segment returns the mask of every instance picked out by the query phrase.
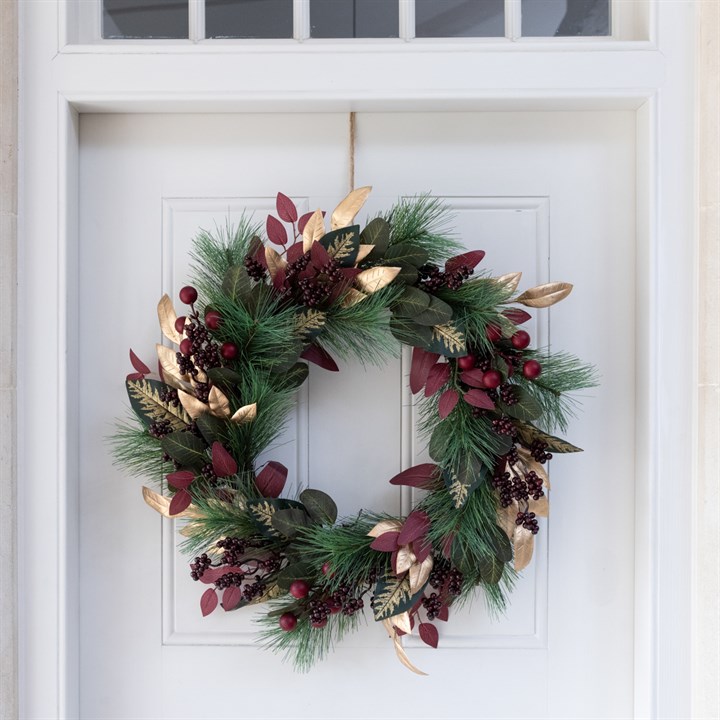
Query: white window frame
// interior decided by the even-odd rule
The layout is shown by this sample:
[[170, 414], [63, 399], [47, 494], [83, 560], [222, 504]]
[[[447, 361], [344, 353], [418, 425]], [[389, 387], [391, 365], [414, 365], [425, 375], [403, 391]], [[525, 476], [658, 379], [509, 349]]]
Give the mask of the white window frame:
[[[254, 112], [543, 109], [584, 110], [631, 109], [637, 117], [637, 445], [635, 643], [635, 717], [691, 717], [691, 510], [695, 429], [693, 369], [696, 365], [694, 106], [693, 70], [695, 1], [652, 0], [646, 41], [476, 43], [402, 43], [380, 47], [370, 42], [222, 44], [70, 44], [70, 2], [21, 2], [21, 142], [19, 298], [18, 482], [20, 515], [21, 716], [30, 720], [78, 716], [78, 648], [77, 487], [77, 420], [73, 394], [77, 384], [78, 117], [85, 112]], [[36, 436], [39, 419], [43, 422], [42, 444]]]

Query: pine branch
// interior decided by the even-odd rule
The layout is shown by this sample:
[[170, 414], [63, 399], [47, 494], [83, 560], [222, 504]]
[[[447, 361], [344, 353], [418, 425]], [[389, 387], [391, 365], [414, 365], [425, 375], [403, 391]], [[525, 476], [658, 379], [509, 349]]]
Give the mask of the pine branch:
[[115, 464], [128, 470], [134, 475], [147, 477], [148, 479], [160, 481], [165, 473], [171, 469], [173, 465], [162, 460], [163, 453], [161, 449], [159, 440], [151, 436], [135, 416], [131, 415], [126, 421], [117, 423], [114, 434], [108, 438], [111, 444]]

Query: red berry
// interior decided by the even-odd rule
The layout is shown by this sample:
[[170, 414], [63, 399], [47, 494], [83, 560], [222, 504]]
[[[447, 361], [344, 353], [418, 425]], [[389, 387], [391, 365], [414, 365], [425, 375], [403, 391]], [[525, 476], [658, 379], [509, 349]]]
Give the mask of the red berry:
[[336, 614], [342, 610], [342, 605], [339, 603], [330, 602], [329, 605], [331, 614]]
[[190, 286], [185, 286], [180, 290], [179, 295], [180, 300], [185, 304], [190, 305], [194, 303], [197, 299], [198, 295], [197, 291], [194, 287]]
[[312, 622], [312, 627], [318, 629], [325, 627], [327, 624], [327, 618], [326, 618], [321, 621], [317, 622]]
[[176, 331], [181, 335], [184, 331], [186, 320], [186, 316], [181, 316], [176, 319], [174, 326]]
[[301, 599], [307, 596], [309, 592], [310, 588], [307, 582], [303, 580], [296, 580], [291, 583], [289, 590], [291, 595], [297, 599]]
[[224, 359], [228, 360], [232, 360], [237, 356], [238, 352], [237, 346], [229, 342], [227, 342], [222, 345], [220, 349], [220, 353]]
[[213, 310], [209, 310], [205, 315], [205, 323], [208, 328], [212, 330], [216, 330], [220, 325], [222, 318], [219, 312]]
[[279, 621], [279, 625], [281, 629], [287, 632], [294, 630], [297, 625], [297, 618], [294, 614], [290, 612], [286, 612], [280, 616]]
[[502, 383], [503, 378], [500, 372], [496, 370], [489, 370], [483, 374], [482, 378], [482, 382], [485, 387], [489, 389], [494, 389], [500, 386]]
[[325, 562], [322, 567], [321, 570], [324, 575], [328, 574], [330, 570], [330, 564], [329, 562]]
[[183, 355], [187, 356], [191, 355], [192, 349], [192, 341], [188, 338], [186, 338], [181, 341], [180, 346], [180, 351]]
[[519, 350], [526, 349], [529, 345], [531, 340], [530, 336], [525, 330], [520, 330], [512, 335], [511, 340], [513, 347]]
[[502, 332], [501, 328], [495, 325], [487, 325], [486, 328], [486, 336], [490, 342], [495, 343], [502, 339]]
[[465, 356], [458, 359], [457, 363], [460, 369], [464, 371], [473, 369], [475, 367], [475, 363], [476, 359], [474, 355], [470, 354]]
[[524, 376], [528, 379], [533, 380], [539, 377], [542, 371], [541, 365], [538, 361], [534, 360], [527, 360], [523, 365], [522, 371]]

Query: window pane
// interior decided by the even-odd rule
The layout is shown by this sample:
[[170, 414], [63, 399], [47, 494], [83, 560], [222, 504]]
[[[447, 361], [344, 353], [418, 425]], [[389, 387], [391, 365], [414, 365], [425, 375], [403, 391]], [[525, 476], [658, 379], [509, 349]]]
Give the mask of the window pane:
[[609, 0], [522, 0], [522, 35], [538, 37], [567, 36], [604, 36], [610, 34], [610, 21]]
[[206, 23], [205, 36], [209, 38], [293, 38], [293, 0], [206, 0], [205, 19]]
[[102, 37], [108, 39], [169, 38], [188, 38], [188, 0], [103, 0]]
[[387, 38], [399, 36], [399, 8], [397, 0], [310, 0], [311, 24], [311, 37], [318, 38]]
[[501, 37], [505, 35], [504, 0], [416, 0], [416, 37]]

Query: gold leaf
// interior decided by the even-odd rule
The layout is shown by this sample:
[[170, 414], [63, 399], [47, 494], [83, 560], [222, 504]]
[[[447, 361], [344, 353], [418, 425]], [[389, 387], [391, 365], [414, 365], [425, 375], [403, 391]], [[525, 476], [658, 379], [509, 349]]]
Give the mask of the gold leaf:
[[251, 404], [247, 405], [240, 408], [232, 415], [231, 420], [236, 423], [241, 424], [251, 422], [257, 417], [257, 406], [256, 402]]
[[399, 532], [403, 524], [401, 520], [381, 520], [366, 534], [371, 537], [376, 538], [385, 533], [390, 532]]
[[409, 613], [407, 611], [391, 617], [389, 619], [394, 626], [407, 634], [411, 634], [412, 630]]
[[209, 398], [209, 403], [210, 412], [217, 417], [226, 418], [230, 416], [230, 409], [229, 400], [225, 394], [215, 386], [210, 389]]
[[265, 257], [269, 273], [271, 278], [274, 278], [278, 271], [285, 268], [287, 264], [286, 260], [280, 256], [280, 254], [273, 248], [268, 245], [265, 249]]
[[331, 220], [331, 229], [334, 230], [351, 225], [357, 214], [365, 203], [372, 189], [372, 186], [365, 186], [351, 191], [339, 204], [332, 213]]
[[569, 283], [559, 282], [553, 282], [537, 286], [526, 291], [512, 301], [534, 308], [545, 308], [551, 306], [567, 297], [573, 289], [573, 285]]
[[403, 665], [414, 673], [423, 676], [427, 676], [427, 674], [419, 669], [411, 662], [404, 649], [401, 642], [401, 638], [394, 631], [393, 636], [393, 641], [396, 654], [398, 658]]
[[537, 517], [549, 517], [549, 500], [547, 495], [543, 495], [537, 500], [531, 498], [529, 501], [529, 511], [534, 512]]
[[410, 593], [414, 594], [420, 590], [425, 584], [429, 578], [433, 567], [433, 560], [432, 555], [430, 555], [421, 563], [416, 563], [410, 568], [409, 573]]
[[371, 253], [375, 246], [371, 244], [359, 244], [358, 254], [356, 260], [356, 265], [358, 265]]
[[519, 446], [517, 448], [519, 456], [528, 472], [533, 471], [541, 478], [544, 487], [550, 489], [550, 481], [545, 467], [534, 459], [530, 452], [525, 447]]
[[345, 308], [350, 307], [358, 303], [367, 298], [367, 295], [351, 287], [345, 294], [341, 302], [341, 306]]
[[164, 379], [167, 384], [177, 389], [188, 390], [192, 389], [187, 375], [181, 375], [177, 365], [176, 352], [170, 348], [156, 343], [156, 348], [158, 359], [163, 370]]
[[177, 316], [170, 297], [166, 294], [164, 294], [158, 304], [157, 311], [160, 327], [166, 338], [177, 345], [181, 344], [182, 336], [175, 330], [175, 323]]
[[519, 511], [519, 507], [516, 501], [513, 500], [511, 505], [505, 508], [499, 507], [498, 510], [498, 525], [506, 534], [510, 540], [512, 540], [515, 532], [517, 515]]
[[497, 283], [502, 284], [507, 286], [508, 292], [513, 293], [517, 288], [519, 284], [522, 274], [521, 272], [516, 272], [514, 273], [509, 273], [496, 278], [495, 279]]
[[328, 255], [340, 263], [351, 255], [355, 249], [355, 245], [353, 241], [353, 234], [349, 232], [341, 235], [333, 240], [327, 249]]
[[247, 603], [249, 605], [258, 604], [263, 603], [276, 598], [285, 593], [277, 584], [274, 584], [261, 596]]
[[171, 517], [169, 513], [170, 499], [153, 491], [145, 485], [142, 489], [143, 498], [148, 505], [162, 515], [167, 518]]
[[193, 420], [197, 418], [208, 411], [208, 406], [193, 396], [179, 389], [178, 396], [181, 404], [188, 414]]
[[391, 283], [399, 273], [402, 268], [396, 267], [374, 267], [360, 273], [354, 280], [362, 290], [369, 294], [376, 292]]
[[325, 324], [326, 318], [326, 314], [321, 311], [313, 309], [308, 309], [296, 315], [296, 331], [298, 335], [303, 336], [314, 331], [322, 329]]
[[461, 483], [455, 476], [455, 478], [448, 488], [448, 492], [449, 492], [453, 501], [455, 508], [459, 508], [463, 506], [467, 500], [468, 496], [468, 485]]
[[208, 379], [207, 374], [203, 371], [197, 368], [197, 374], [192, 379], [193, 384], [203, 383], [207, 383]]
[[312, 244], [324, 236], [325, 230], [324, 218], [321, 209], [318, 209], [310, 218], [306, 224], [303, 233], [303, 251], [308, 252], [311, 248]]
[[534, 546], [534, 536], [532, 532], [521, 525], [516, 525], [512, 540], [514, 548], [514, 570], [519, 571], [528, 566], [532, 558]]
[[397, 608], [410, 597], [409, 586], [409, 581], [406, 575], [399, 579], [391, 579], [387, 582], [382, 583], [376, 587], [375, 600], [373, 607], [373, 611], [376, 619], [387, 615], [391, 616]]
[[142, 409], [155, 418], [169, 421], [173, 430], [184, 430], [190, 424], [191, 419], [182, 406], [176, 407], [171, 404], [160, 399], [160, 395], [156, 388], [147, 381], [143, 379], [128, 382], [128, 389], [132, 396], [139, 404]]
[[456, 326], [451, 323], [446, 323], [448, 324], [432, 326], [433, 340], [439, 340], [447, 347], [450, 352], [457, 352], [466, 348], [466, 340], [462, 332], [460, 332]]
[[396, 563], [396, 570], [398, 575], [402, 574], [410, 569], [416, 561], [416, 557], [412, 551], [410, 545], [401, 546], [398, 551]]

